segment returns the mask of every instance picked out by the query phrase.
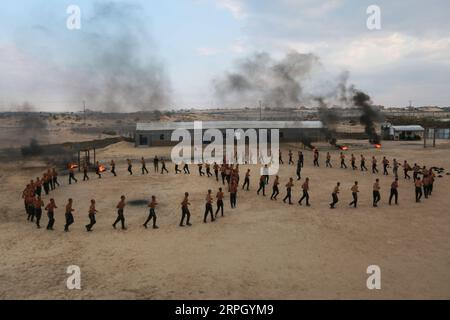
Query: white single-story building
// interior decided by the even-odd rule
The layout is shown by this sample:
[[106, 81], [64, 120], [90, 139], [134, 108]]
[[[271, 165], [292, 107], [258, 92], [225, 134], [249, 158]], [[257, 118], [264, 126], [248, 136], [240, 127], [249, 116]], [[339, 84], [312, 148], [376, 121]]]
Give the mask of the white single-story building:
[[[203, 132], [208, 129], [217, 129], [223, 132], [224, 138], [227, 129], [241, 129], [245, 131], [248, 129], [254, 129], [259, 133], [259, 129], [279, 129], [279, 138], [280, 142], [290, 142], [301, 141], [306, 137], [312, 141], [317, 141], [324, 138], [323, 131], [324, 127], [321, 121], [202, 121], [201, 124]], [[193, 136], [194, 126], [194, 122], [150, 122], [148, 123], [137, 123], [136, 127], [135, 142], [135, 146], [150, 146], [173, 145], [179, 141], [171, 141], [171, 136], [173, 131], [179, 129], [188, 130]]]
[[418, 125], [393, 125], [389, 123], [382, 124], [382, 135], [385, 140], [419, 140], [423, 139], [424, 134], [425, 130], [422, 126]]

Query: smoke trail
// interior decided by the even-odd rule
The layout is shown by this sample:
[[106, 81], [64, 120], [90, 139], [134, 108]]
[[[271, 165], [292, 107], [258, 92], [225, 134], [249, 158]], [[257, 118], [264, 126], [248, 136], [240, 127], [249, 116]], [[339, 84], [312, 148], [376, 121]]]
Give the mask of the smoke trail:
[[153, 110], [167, 107], [170, 101], [170, 86], [162, 62], [157, 58], [150, 34], [140, 6], [123, 3], [108, 2], [106, 3], [95, 3], [93, 17], [82, 27], [78, 40], [77, 52], [79, 59], [78, 63], [83, 71], [84, 85], [78, 88], [77, 94], [84, 96], [90, 103], [111, 111], [128, 110]]
[[303, 54], [296, 52], [290, 52], [284, 58], [279, 61], [275, 60], [266, 52], [257, 53], [246, 59], [237, 62], [234, 72], [228, 72], [223, 76], [214, 80], [214, 86], [216, 95], [222, 100], [247, 101], [252, 101], [263, 100], [266, 105], [273, 107], [294, 107], [299, 105], [304, 99], [302, 81], [305, 77], [309, 75], [314, 66], [318, 65], [319, 61], [318, 57], [312, 54]]
[[[87, 3], [83, 9], [81, 30], [71, 30], [61, 27], [59, 18], [55, 22], [55, 14], [46, 16], [45, 9], [38, 25], [34, 25], [29, 29], [22, 29], [16, 34], [14, 46], [18, 51], [17, 56], [24, 60], [30, 71], [20, 75], [18, 82], [22, 84], [19, 94], [30, 99], [46, 101], [73, 101], [72, 105], [82, 105], [82, 100], [86, 100], [89, 109], [111, 111], [141, 111], [163, 109], [169, 106], [171, 92], [170, 83], [163, 63], [160, 59], [149, 29], [149, 20], [141, 6], [127, 2], [103, 2], [93, 2], [91, 11]], [[1, 79], [5, 75], [0, 74], [0, 83], [4, 82], [8, 83], [8, 79]], [[68, 106], [54, 104], [58, 108]]]
[[47, 141], [49, 135], [48, 128], [48, 124], [46, 120], [42, 119], [39, 113], [35, 111], [35, 107], [27, 101], [22, 104], [13, 108], [21, 113], [18, 122], [20, 133], [17, 138], [16, 143], [21, 146], [21, 152], [23, 156], [36, 156], [42, 154], [42, 149], [38, 143], [38, 139], [41, 141]]
[[329, 108], [323, 97], [317, 97], [313, 99], [319, 104], [318, 112], [319, 120], [323, 123], [324, 127], [323, 131], [326, 139], [330, 144], [334, 145], [337, 143], [336, 132], [336, 126], [340, 119], [339, 114], [333, 110]]
[[380, 143], [380, 137], [377, 133], [375, 127], [375, 122], [382, 120], [382, 116], [380, 112], [374, 108], [371, 101], [370, 96], [361, 91], [355, 90], [353, 97], [353, 104], [360, 109], [362, 113], [360, 117], [360, 121], [365, 127], [365, 131], [369, 138], [370, 143], [375, 144]]

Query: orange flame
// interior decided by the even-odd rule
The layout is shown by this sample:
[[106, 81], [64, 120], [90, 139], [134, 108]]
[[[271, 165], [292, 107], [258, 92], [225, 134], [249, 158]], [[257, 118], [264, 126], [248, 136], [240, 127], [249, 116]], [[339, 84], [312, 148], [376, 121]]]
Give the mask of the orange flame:
[[383, 146], [380, 144], [375, 144], [375, 146], [374, 144], [375, 148], [379, 149]]
[[68, 165], [69, 169], [74, 169], [79, 167], [77, 166], [79, 165], [75, 164], [72, 163]]
[[101, 172], [105, 172], [106, 171], [106, 167], [102, 165], [99, 166], [99, 171]]
[[349, 149], [349, 147], [347, 146], [341, 146], [340, 149], [344, 151], [350, 150]]

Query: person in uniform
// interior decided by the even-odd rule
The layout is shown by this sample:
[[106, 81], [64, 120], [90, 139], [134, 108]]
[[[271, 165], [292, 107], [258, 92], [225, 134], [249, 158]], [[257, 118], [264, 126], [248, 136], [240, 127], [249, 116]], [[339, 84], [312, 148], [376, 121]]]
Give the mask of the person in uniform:
[[52, 191], [55, 190], [56, 187], [55, 186], [52, 175], [52, 171], [50, 168], [47, 170], [47, 174], [49, 179], [50, 188]]
[[[148, 173], [148, 171], [146, 167], [146, 162], [143, 156], [141, 159], [141, 171], [143, 176], [145, 172], [147, 175]], [[155, 172], [157, 172], [156, 170]]]
[[302, 205], [302, 201], [305, 200], [306, 200], [306, 206], [310, 207], [309, 198], [309, 178], [307, 177], [302, 185], [302, 188], [303, 194], [298, 203], [300, 204], [298, 205]]
[[273, 183], [272, 190], [272, 194], [270, 199], [273, 200], [277, 200], [277, 197], [279, 193], [279, 186], [278, 188], [279, 182], [279, 177], [277, 174]]
[[[75, 177], [74, 173], [74, 169], [72, 165], [70, 165], [69, 168], [69, 184], [71, 184], [72, 180], [74, 180], [76, 184], [77, 183], [77, 179]], [[48, 188], [48, 180], [47, 175], [45, 175], [47, 182], [47, 190]], [[46, 194], [48, 194], [47, 191]]]
[[389, 201], [389, 205], [391, 205], [392, 199], [395, 198], [395, 204], [398, 205], [398, 189], [399, 185], [398, 182], [398, 178], [397, 176], [393, 182], [392, 181], [390, 192]]
[[404, 178], [405, 179], [406, 179], [410, 180], [411, 178], [409, 174], [408, 173], [411, 169], [410, 165], [408, 163], [406, 159], [403, 164]]
[[326, 157], [326, 167], [332, 168], [331, 160], [331, 156], [329, 152], [327, 152]]
[[154, 167], [154, 171], [156, 174], [159, 170], [159, 160], [157, 155], [156, 154], [153, 160]]
[[341, 162], [340, 167], [341, 168], [347, 169], [347, 166], [345, 162], [345, 155], [342, 151], [340, 154], [340, 158]]
[[420, 202], [423, 194], [422, 189], [423, 183], [419, 176], [414, 182], [415, 186], [415, 193], [416, 203]]
[[215, 178], [218, 183], [219, 180], [219, 174], [218, 176], [219, 170], [219, 165], [215, 162], [214, 161], [213, 169], [215, 174]]
[[56, 185], [59, 186], [60, 186], [59, 182], [58, 181], [58, 176], [57, 172], [55, 168], [53, 168], [52, 171], [52, 177], [53, 183], [56, 189]]
[[237, 202], [237, 196], [238, 184], [236, 179], [233, 179], [230, 184], [230, 202], [231, 208], [236, 208]]
[[299, 159], [298, 159], [300, 163], [301, 167], [302, 169], [304, 165], [304, 157], [303, 152], [299, 151]]
[[127, 162], [128, 166], [127, 170], [131, 176], [133, 174], [132, 169], [132, 163], [131, 159], [127, 159]]
[[96, 163], [95, 169], [96, 171], [96, 173], [99, 179], [102, 177], [101, 174], [101, 166], [98, 160]]
[[428, 174], [429, 173], [425, 170], [422, 172], [424, 172], [422, 180], [423, 186], [424, 195], [425, 199], [428, 199], [430, 186], [430, 180]]
[[356, 158], [353, 153], [352, 155], [351, 153], [351, 165], [353, 170], [356, 170], [357, 169], [356, 162]]
[[92, 227], [96, 224], [96, 215], [98, 211], [96, 209], [95, 205], [96, 203], [94, 199], [91, 199], [90, 205], [88, 213], [88, 217], [90, 222], [85, 226], [87, 231], [90, 232], [92, 231]]
[[44, 204], [40, 196], [36, 196], [38, 197], [34, 198], [34, 206], [36, 221], [37, 228], [41, 228], [40, 226], [40, 222], [42, 215], [42, 208], [44, 205]]
[[264, 197], [265, 195], [265, 189], [266, 181], [266, 177], [264, 174], [260, 176], [259, 183], [259, 189], [257, 190], [257, 194], [258, 196], [261, 190], [263, 194]]
[[[89, 180], [88, 171], [88, 167], [86, 163], [83, 163], [83, 181]], [[96, 173], [98, 173], [98, 169], [96, 167]]]
[[332, 195], [332, 203], [330, 203], [330, 209], [334, 209], [336, 204], [337, 204], [339, 200], [338, 195], [340, 191], [340, 182], [337, 182], [337, 183], [333, 190]]
[[223, 202], [224, 194], [221, 187], [220, 186], [219, 190], [216, 195], [217, 203], [216, 201], [217, 207], [215, 214], [216, 219], [219, 211], [220, 209], [221, 211], [221, 215], [223, 218], [224, 214], [224, 204]]
[[297, 179], [298, 180], [302, 179], [301, 178], [301, 173], [303, 165], [302, 161], [299, 159], [298, 158], [296, 171]]
[[205, 164], [206, 172], [208, 178], [212, 176], [210, 163], [207, 163]]
[[199, 163], [198, 166], [199, 175], [202, 176], [206, 175], [205, 174], [202, 169], [203, 168], [203, 164], [201, 163]]
[[54, 210], [58, 208], [57, 207], [54, 199], [52, 198], [51, 197], [50, 201], [45, 208], [45, 209], [47, 212], [48, 219], [48, 223], [46, 229], [49, 230], [53, 230], [53, 226], [55, 221], [54, 216]]
[[226, 172], [226, 165], [224, 164], [222, 164], [220, 168], [221, 176], [222, 180], [222, 184], [225, 185], [226, 174], [225, 170]]
[[126, 206], [125, 199], [126, 199], [124, 195], [123, 196], [122, 194], [121, 199], [117, 205], [116, 204], [117, 212], [118, 216], [112, 226], [113, 226], [114, 229], [116, 229], [116, 225], [118, 222], [122, 222], [121, 223], [122, 230], [126, 230], [125, 223], [124, 210], [125, 204]]
[[364, 155], [361, 154], [360, 157], [361, 161], [360, 159], [360, 170], [363, 171], [368, 171], [367, 167], [365, 165], [365, 160], [366, 162]]
[[395, 157], [393, 160], [393, 173], [395, 178], [398, 178], [398, 172], [399, 164], [397, 160], [396, 159]]
[[247, 169], [247, 171], [245, 175], [244, 182], [242, 187], [243, 191], [246, 187], [247, 192], [249, 190], [250, 176], [250, 169]]
[[284, 204], [288, 198], [289, 201], [289, 204], [292, 205], [291, 196], [292, 198], [292, 187], [294, 186], [293, 182], [293, 178], [289, 178], [289, 182], [286, 185], [287, 194], [283, 200]]
[[415, 181], [417, 179], [420, 172], [420, 167], [415, 163], [412, 169], [413, 171], [413, 180]]
[[42, 180], [38, 177], [36, 178], [35, 187], [35, 195], [39, 197], [41, 196], [42, 190]]
[[73, 206], [73, 202], [72, 198], [69, 198], [65, 210], [65, 217], [66, 223], [64, 227], [64, 231], [67, 232], [69, 231], [69, 226], [74, 223], [74, 221], [73, 212], [75, 211], [72, 206]]
[[182, 217], [179, 226], [182, 227], [184, 226], [184, 221], [186, 217], [186, 224], [187, 226], [191, 226], [190, 219], [190, 212], [188, 207], [190, 204], [188, 197], [189, 197], [189, 193], [185, 191], [185, 195], [183, 200], [181, 204], [182, 212]]
[[161, 162], [162, 166], [161, 170], [161, 174], [164, 174], [164, 170], [166, 173], [169, 173], [166, 167], [166, 164], [164, 159], [162, 158], [161, 157]]
[[387, 156], [383, 156], [382, 162], [383, 166], [383, 175], [389, 175], [388, 170], [387, 170], [389, 166], [389, 160], [385, 157]]
[[189, 167], [187, 163], [184, 163], [183, 170], [184, 174], [190, 174]]
[[46, 173], [44, 173], [43, 178], [43, 186], [45, 194], [45, 195], [49, 195], [50, 190], [49, 185], [50, 187], [50, 183], [51, 177]]
[[112, 159], [110, 163], [111, 167], [111, 173], [116, 177], [117, 175], [115, 170], [116, 164], [115, 166], [115, 161], [113, 160]]
[[377, 178], [373, 186], [373, 207], [377, 207], [379, 202], [381, 198], [380, 191], [379, 179]]
[[211, 222], [214, 222], [215, 220], [213, 214], [212, 201], [213, 201], [211, 193], [212, 193], [212, 190], [210, 188], [207, 193], [205, 201], [206, 201], [205, 206], [205, 210], [203, 222], [206, 223], [207, 223], [207, 217], [209, 213], [211, 216]]
[[146, 228], [147, 228], [147, 224], [152, 220], [153, 220], [153, 229], [157, 229], [159, 228], [156, 224], [157, 217], [156, 214], [155, 209], [158, 204], [154, 195], [151, 196], [151, 200], [148, 204], [149, 210], [149, 214], [144, 224], [142, 225]]
[[34, 222], [35, 212], [34, 203], [35, 199], [34, 192], [33, 190], [30, 190], [27, 195], [26, 197], [27, 209], [27, 213], [28, 215], [27, 220], [31, 222]]
[[350, 202], [349, 206], [354, 206], [355, 209], [357, 207], [358, 199], [359, 188], [358, 185], [358, 181], [355, 181], [354, 184], [351, 189], [352, 194], [352, 198], [353, 198], [352, 202]]
[[374, 155], [372, 158], [372, 173], [374, 174], [379, 172], [377, 168], [377, 160]]
[[313, 160], [314, 158], [313, 163], [313, 165], [319, 167], [319, 153], [318, 149], [314, 149]]

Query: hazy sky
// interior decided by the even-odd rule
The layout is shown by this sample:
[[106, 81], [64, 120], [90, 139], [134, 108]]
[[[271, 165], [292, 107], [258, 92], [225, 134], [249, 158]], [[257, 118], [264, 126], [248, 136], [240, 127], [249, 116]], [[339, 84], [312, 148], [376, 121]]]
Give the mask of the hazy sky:
[[[40, 110], [74, 110], [82, 105], [82, 100], [86, 99], [89, 107], [96, 109], [100, 101], [95, 95], [99, 85], [96, 80], [103, 81], [102, 88], [109, 87], [108, 95], [129, 80], [122, 78], [133, 73], [136, 65], [143, 66], [156, 75], [149, 78], [142, 75], [132, 80], [136, 83], [144, 76], [146, 83], [158, 83], [170, 98], [165, 100], [158, 96], [154, 103], [169, 104], [160, 108], [215, 107], [222, 105], [213, 91], [212, 80], [232, 68], [233, 62], [256, 52], [264, 51], [279, 59], [292, 50], [304, 53], [311, 52], [319, 56], [322, 66], [311, 75], [310, 90], [321, 91], [328, 81], [347, 69], [350, 75], [349, 81], [372, 96], [375, 103], [390, 106], [405, 106], [411, 100], [415, 106], [430, 105], [450, 106], [450, 0], [369, 0], [216, 0], [114, 1], [116, 8], [126, 8], [130, 14], [119, 15], [107, 14], [99, 20], [95, 5], [107, 4], [111, 1], [65, 0], [2, 0], [0, 6], [0, 110], [10, 110], [26, 101], [30, 102]], [[366, 9], [371, 3], [381, 7], [381, 30], [368, 31]], [[78, 5], [81, 10], [81, 30], [68, 30], [66, 26], [68, 5]], [[128, 32], [136, 34], [140, 44], [124, 42]], [[116, 64], [121, 61], [132, 66], [126, 70], [108, 64]], [[119, 53], [103, 61], [108, 49]], [[133, 89], [130, 95], [142, 95], [141, 88]], [[132, 53], [120, 50], [129, 45]], [[128, 29], [137, 19], [141, 22]], [[114, 34], [122, 34], [121, 38], [115, 39]], [[116, 72], [120, 74], [119, 79], [114, 78]], [[112, 86], [108, 77], [114, 77]]]

